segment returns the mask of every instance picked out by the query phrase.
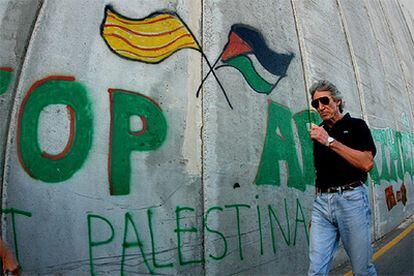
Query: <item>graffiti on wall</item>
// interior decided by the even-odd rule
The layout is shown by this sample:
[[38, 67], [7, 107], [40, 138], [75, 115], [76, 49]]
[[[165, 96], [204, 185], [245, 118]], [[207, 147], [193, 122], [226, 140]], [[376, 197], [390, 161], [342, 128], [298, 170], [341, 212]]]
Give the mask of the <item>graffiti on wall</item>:
[[[219, 57], [224, 64], [215, 68], [216, 70], [228, 66], [236, 68], [243, 76], [250, 87], [257, 93], [270, 94], [275, 88], [282, 78], [287, 76], [286, 72], [294, 55], [293, 53], [285, 54], [278, 53], [270, 49], [261, 33], [251, 26], [240, 24], [236, 24], [231, 27], [229, 35], [228, 41]], [[263, 68], [272, 75], [278, 77], [278, 79], [273, 81], [267, 81], [266, 78], [259, 73], [260, 71], [256, 69], [252, 61], [253, 58], [257, 59]]]
[[[126, 266], [131, 267], [127, 260], [131, 257], [137, 258], [136, 252], [139, 251], [138, 257], [142, 259], [148, 273], [154, 274], [163, 269], [171, 268], [175, 266], [200, 265], [209, 260], [222, 261], [232, 252], [236, 251], [241, 262], [247, 258], [244, 250], [245, 234], [250, 231], [242, 221], [242, 217], [256, 222], [255, 230], [251, 235], [257, 235], [256, 251], [262, 256], [277, 253], [280, 246], [278, 240], [282, 241], [285, 246], [292, 249], [299, 244], [298, 236], [303, 236], [307, 247], [309, 243], [309, 231], [306, 217], [299, 199], [295, 199], [289, 202], [285, 197], [283, 203], [262, 205], [258, 201], [255, 205], [238, 203], [209, 207], [203, 214], [201, 224], [197, 225], [196, 211], [194, 207], [184, 206], [176, 206], [173, 216], [175, 221], [175, 228], [170, 230], [171, 240], [175, 240], [177, 246], [166, 251], [176, 250], [178, 259], [167, 262], [161, 261], [159, 257], [159, 232], [163, 219], [153, 208], [146, 209], [146, 216], [144, 220], [137, 218], [136, 214], [129, 211], [124, 213], [123, 225], [119, 226], [114, 225], [113, 218], [90, 212], [86, 214], [86, 233], [82, 236], [87, 238], [87, 247], [89, 255], [90, 275], [95, 275], [96, 268], [102, 265], [96, 255], [96, 251], [112, 244], [120, 244], [119, 251], [109, 255], [120, 256], [119, 265], [122, 276]], [[197, 259], [191, 258], [186, 251], [184, 241], [187, 235], [197, 234], [204, 231], [207, 237], [211, 239], [212, 243], [221, 245], [222, 251], [217, 252], [209, 251], [206, 257]], [[16, 216], [32, 217], [32, 213], [14, 208], [2, 209], [0, 213], [11, 214], [13, 240], [17, 259], [19, 260], [18, 225], [16, 221]], [[218, 220], [218, 216], [234, 216], [235, 226], [225, 231], [213, 226], [209, 221]], [[294, 211], [294, 217], [289, 216], [289, 203]], [[265, 227], [270, 233], [268, 240], [264, 234]], [[231, 237], [237, 237], [235, 244], [230, 243]], [[106, 238], [97, 233], [110, 233]], [[142, 237], [150, 237], [146, 240]]]
[[105, 17], [101, 27], [101, 34], [108, 47], [117, 55], [130, 60], [154, 64], [161, 62], [176, 52], [182, 49], [193, 49], [199, 51], [202, 49], [191, 32], [182, 19], [175, 13], [166, 11], [153, 13], [142, 19], [134, 19], [128, 18], [114, 11], [111, 6], [107, 6], [105, 10]]
[[[81, 168], [91, 148], [93, 135], [93, 116], [86, 89], [72, 77], [62, 76], [51, 76], [38, 81], [31, 86], [20, 107], [17, 131], [17, 150], [20, 163], [24, 169], [31, 177], [50, 183], [62, 182], [68, 179]], [[111, 114], [108, 168], [111, 195], [129, 195], [131, 163], [128, 157], [132, 151], [148, 151], [155, 150], [161, 146], [166, 138], [167, 128], [166, 119], [160, 107], [155, 101], [141, 94], [120, 89], [109, 89], [110, 110]], [[318, 123], [320, 119], [314, 111], [307, 110], [294, 114], [287, 108], [275, 102], [269, 101], [267, 127], [265, 141], [255, 181], [256, 185], [268, 185], [281, 186], [281, 161], [285, 163], [287, 173], [287, 186], [303, 191], [307, 190], [305, 186], [314, 184], [314, 174], [312, 144], [307, 130], [309, 121]], [[414, 134], [406, 132], [399, 132], [388, 129], [372, 129], [372, 135], [377, 144], [378, 151], [373, 170], [369, 173], [372, 179], [377, 185], [382, 180], [391, 181], [404, 180], [404, 174], [413, 175], [413, 165]], [[70, 123], [70, 133], [65, 147], [59, 154], [51, 154], [41, 150], [38, 141], [38, 126], [40, 113], [47, 105], [62, 104], [67, 106]], [[142, 120], [142, 130], [132, 131], [129, 118], [134, 115]], [[296, 142], [294, 130], [296, 130], [300, 145]], [[300, 149], [302, 160], [298, 159]]]
[[11, 82], [13, 69], [9, 67], [0, 67], [0, 95], [4, 94], [7, 90]]
[[[176, 13], [169, 11], [155, 12], [142, 19], [132, 19], [115, 12], [109, 4], [106, 8], [105, 17], [101, 26], [101, 34], [110, 49], [119, 56], [131, 60], [154, 64], [161, 62], [179, 50], [188, 48], [199, 51], [205, 59], [210, 69], [202, 81], [196, 94], [198, 98], [204, 82], [211, 73], [214, 75], [230, 107], [233, 108], [222, 85], [214, 71], [224, 67], [233, 67], [240, 71], [250, 87], [255, 91], [259, 93], [269, 94], [286, 75], [289, 65], [294, 56], [294, 53], [284, 54], [275, 52], [268, 47], [264, 38], [260, 32], [251, 26], [240, 24], [233, 25], [229, 34], [228, 41], [219, 57], [212, 66], [203, 51], [198, 41], [183, 20]], [[257, 59], [263, 68], [273, 76], [278, 76], [277, 80], [269, 81], [261, 75], [252, 62], [252, 58]], [[220, 59], [223, 64], [216, 66]]]
[[16, 258], [19, 262], [19, 251], [18, 240], [17, 229], [16, 216], [21, 215], [19, 216], [32, 217], [32, 213], [27, 211], [20, 210], [15, 208], [7, 208], [5, 209], [0, 209], [0, 213], [5, 214], [10, 214], [11, 216], [11, 222], [13, 238], [14, 246], [14, 250], [16, 257]]
[[[176, 52], [183, 49], [193, 49], [200, 52], [212, 71], [212, 66], [203, 51], [199, 43], [189, 28], [176, 12], [168, 11], [163, 11], [155, 12], [142, 19], [131, 19], [114, 11], [113, 7], [109, 5], [105, 9], [105, 16], [101, 25], [101, 35], [107, 45], [116, 55], [130, 60], [154, 64], [161, 62]], [[233, 108], [223, 87], [216, 74], [213, 73], [230, 108]]]
[[394, 193], [393, 186], [389, 186], [384, 190], [385, 192], [385, 197], [388, 210], [389, 211], [395, 206], [397, 205], [397, 202], [401, 202], [405, 207], [407, 200], [407, 194], [405, 185], [403, 183], [398, 191], [397, 190], [395, 195]]
[[[38, 81], [31, 86], [20, 107], [17, 131], [17, 139], [18, 157], [23, 168], [31, 177], [50, 183], [65, 181], [81, 168], [86, 159], [91, 147], [93, 135], [93, 116], [86, 89], [72, 77], [60, 76], [51, 76]], [[158, 104], [151, 99], [141, 94], [120, 89], [109, 89], [109, 96], [111, 117], [108, 168], [111, 195], [129, 195], [131, 163], [129, 157], [132, 151], [148, 151], [155, 150], [161, 146], [166, 138], [167, 128], [166, 119]], [[285, 163], [287, 173], [287, 186], [303, 191], [307, 190], [305, 186], [314, 184], [314, 174], [312, 144], [307, 129], [309, 121], [318, 123], [320, 119], [314, 111], [307, 110], [293, 114], [288, 108], [269, 100], [267, 127], [265, 141], [255, 181], [256, 185], [268, 185], [281, 186], [281, 161]], [[406, 132], [398, 132], [387, 129], [372, 129], [373, 138], [377, 142], [378, 152], [373, 170], [369, 173], [376, 184], [381, 180], [404, 180], [404, 174], [413, 175], [413, 165], [414, 134]], [[41, 150], [38, 141], [38, 126], [40, 113], [47, 105], [62, 104], [67, 106], [70, 123], [70, 134], [65, 148], [59, 154], [51, 154]], [[129, 118], [134, 115], [142, 120], [142, 130], [132, 131]], [[296, 142], [294, 130], [296, 130], [300, 145]], [[302, 160], [298, 159], [300, 149]]]
[[[248, 204], [230, 204], [222, 206], [213, 206], [207, 209], [203, 216], [201, 225], [197, 225], [195, 208], [187, 206], [176, 206], [174, 215], [175, 229], [171, 229], [171, 239], [175, 239], [178, 259], [176, 261], [162, 262], [159, 256], [161, 252], [157, 251], [158, 232], [160, 219], [154, 209], [147, 209], [145, 223], [147, 229], [137, 226], [140, 221], [131, 211], [124, 214], [124, 225], [120, 227], [114, 226], [112, 218], [92, 213], [87, 214], [88, 244], [90, 267], [91, 274], [94, 275], [96, 268], [100, 264], [96, 262], [95, 253], [98, 249], [117, 242], [119, 235], [122, 241], [119, 251], [121, 252], [120, 266], [121, 275], [123, 275], [129, 256], [137, 256], [135, 252], [139, 252], [139, 257], [149, 273], [153, 274], [175, 266], [200, 265], [209, 260], [222, 261], [231, 252], [236, 251], [241, 262], [247, 257], [244, 248], [244, 235], [247, 231], [246, 226], [242, 222], [242, 218], [249, 217], [257, 223], [257, 229], [254, 233], [258, 239], [256, 250], [260, 255], [277, 254], [278, 247], [277, 239], [283, 240], [285, 245], [292, 248], [298, 245], [298, 237], [301, 231], [309, 244], [307, 220], [305, 216], [299, 198], [292, 202], [296, 217], [289, 217], [287, 199], [284, 199], [284, 207], [272, 204], [265, 206], [258, 205], [254, 208]], [[206, 257], [193, 258], [189, 256], [185, 249], [184, 241], [186, 236], [203, 232], [217, 244], [222, 245], [219, 252], [207, 252]], [[235, 215], [235, 220], [234, 230], [227, 232], [212, 226], [208, 221], [215, 217], [224, 215]], [[98, 238], [94, 235], [100, 232], [101, 228], [107, 229], [108, 236]], [[264, 227], [270, 228], [270, 235], [269, 240], [265, 240]], [[237, 237], [236, 245], [232, 245], [229, 241], [230, 237]], [[271, 244], [271, 251], [265, 248]], [[149, 237], [149, 240], [143, 240], [144, 236]]]
[[[284, 162], [286, 166], [285, 170], [288, 174], [287, 181], [288, 186], [297, 189], [301, 191], [305, 191], [307, 185], [314, 185], [313, 148], [307, 129], [308, 121], [318, 124], [321, 118], [312, 110], [307, 110], [294, 114], [286, 107], [275, 102], [269, 101], [267, 128], [265, 142], [255, 182], [258, 185], [271, 185], [280, 186], [281, 182], [280, 171], [280, 161]], [[374, 163], [374, 167], [370, 172], [371, 178], [377, 186], [380, 184], [380, 180], [391, 181], [403, 181], [406, 174], [412, 177], [414, 176], [414, 133], [399, 131], [394, 131], [390, 129], [374, 129], [371, 130], [373, 138], [377, 145], [378, 152]], [[293, 129], [296, 129], [300, 144], [298, 144], [294, 138], [295, 134]], [[302, 155], [302, 162], [299, 161], [298, 154], [300, 148]]]
[[[91, 148], [93, 135], [93, 116], [86, 89], [72, 77], [56, 76], [51, 76], [38, 81], [31, 86], [20, 107], [17, 131], [17, 150], [20, 163], [29, 176], [50, 183], [62, 182], [68, 179], [82, 167]], [[131, 166], [129, 157], [132, 151], [148, 151], [155, 150], [161, 146], [166, 138], [167, 128], [166, 120], [158, 104], [151, 99], [141, 94], [119, 89], [109, 89], [110, 110], [111, 114], [108, 168], [111, 195], [128, 195], [130, 188], [130, 176]], [[293, 115], [289, 109], [269, 100], [268, 127], [263, 151], [255, 182], [259, 185], [280, 185], [280, 161], [285, 161], [289, 175], [287, 185], [302, 191], [306, 191], [306, 185], [313, 185], [314, 174], [312, 146], [307, 129], [307, 125], [310, 116], [317, 123], [316, 114], [308, 110]], [[62, 104], [67, 105], [70, 121], [70, 132], [66, 147], [58, 154], [52, 154], [42, 151], [38, 142], [38, 128], [40, 113], [47, 105]], [[129, 119], [133, 114], [142, 120], [142, 129], [132, 132]], [[297, 147], [294, 137], [292, 120], [295, 124], [301, 145]], [[302, 149], [302, 161], [300, 165], [296, 148]]]
[[[269, 48], [262, 34], [256, 29], [250, 26], [243, 24], [233, 24], [228, 36], [228, 40], [221, 53], [202, 81], [195, 96], [199, 97], [202, 86], [210, 74], [215, 70], [225, 67], [232, 67], [238, 70], [242, 75], [248, 84], [255, 92], [268, 95], [274, 90], [283, 77], [287, 76], [286, 72], [294, 55], [293, 53], [285, 54], [274, 51]], [[273, 76], [271, 77], [264, 77], [264, 71]], [[256, 66], [252, 60], [257, 60]], [[262, 67], [260, 71], [255, 67]], [[218, 64], [219, 60], [223, 64]], [[278, 77], [277, 79], [273, 80], [274, 77]]]
[[[305, 191], [307, 185], [314, 185], [315, 174], [313, 160], [313, 149], [312, 142], [309, 136], [308, 128], [309, 120], [318, 124], [318, 118], [315, 112], [307, 110], [294, 114], [286, 107], [275, 102], [269, 100], [268, 115], [268, 121], [265, 142], [255, 182], [258, 185], [271, 185], [280, 186], [281, 182], [280, 173], [280, 161], [285, 162], [288, 175], [286, 184], [290, 187], [295, 188], [301, 191]], [[294, 136], [294, 128], [297, 128], [300, 145], [297, 145]], [[302, 161], [300, 165], [297, 149], [302, 150]], [[295, 122], [295, 126], [291, 123]]]
[[[130, 178], [131, 172], [130, 155], [132, 151], [150, 151], [155, 150], [161, 146], [166, 138], [167, 130], [167, 123], [162, 111], [158, 104], [150, 98], [141, 94], [119, 89], [109, 89], [110, 99], [111, 120], [110, 127], [110, 146], [108, 158], [108, 166], [110, 189], [110, 195], [127, 195], [130, 191]], [[138, 116], [142, 122], [142, 128], [138, 131], [132, 131], [129, 118], [132, 116]]]
[[372, 131], [372, 135], [375, 142], [377, 142], [378, 158], [376, 158], [377, 162], [375, 162], [374, 167], [371, 171], [370, 175], [375, 184], [379, 185], [381, 180], [388, 181], [404, 181], [405, 172], [412, 176], [414, 175], [414, 133], [411, 133], [403, 131], [395, 131], [389, 128], [383, 129], [373, 129]]
[[[86, 88], [72, 77], [64, 76], [50, 76], [36, 82], [31, 86], [22, 102], [19, 110], [17, 132], [17, 153], [21, 165], [28, 175], [48, 183], [62, 182], [70, 178], [81, 168], [87, 157], [92, 145], [93, 133], [93, 114], [90, 101], [88, 97]], [[119, 89], [109, 89], [110, 110], [111, 114], [108, 164], [110, 195], [124, 195], [129, 194], [130, 181], [130, 161], [129, 156], [132, 151], [148, 151], [156, 149], [164, 142], [167, 130], [166, 120], [158, 104], [151, 99], [141, 94]], [[59, 154], [50, 154], [41, 149], [38, 142], [38, 129], [40, 115], [45, 106], [62, 104], [67, 106], [70, 122], [70, 131], [65, 148]], [[142, 122], [142, 129], [135, 131], [131, 129], [130, 116], [138, 116]]]
[[[244, 236], [247, 226], [242, 223], [241, 217], [249, 217], [258, 224], [252, 235], [257, 235], [256, 251], [261, 255], [277, 253], [278, 239], [288, 247], [294, 247], [300, 234], [308, 239], [307, 220], [303, 212], [299, 199], [295, 199], [290, 208], [296, 212], [294, 218], [289, 218], [286, 198], [276, 205], [269, 204], [265, 206], [238, 203], [209, 207], [202, 215], [202, 224], [188, 223], [184, 219], [195, 217], [196, 209], [188, 206], [176, 206], [170, 217], [175, 221], [175, 228], [160, 234], [161, 225], [157, 223], [160, 219], [154, 209], [147, 209], [143, 226], [134, 214], [129, 211], [123, 214], [123, 225], [116, 227], [114, 218], [96, 213], [88, 213], [86, 217], [88, 242], [90, 270], [93, 276], [97, 264], [96, 251], [116, 242], [116, 237], [121, 237], [119, 252], [115, 254], [120, 256], [120, 272], [124, 273], [129, 257], [141, 258], [149, 274], [176, 266], [201, 265], [210, 260], [222, 261], [232, 252], [237, 252], [240, 262], [247, 258]], [[64, 182], [82, 168], [92, 147], [94, 117], [86, 88], [72, 77], [64, 76], [53, 76], [40, 80], [31, 86], [20, 107], [17, 132], [17, 143], [19, 160], [26, 173], [32, 177], [48, 183]], [[167, 121], [161, 108], [154, 100], [140, 93], [112, 88], [108, 90], [110, 108], [110, 128], [108, 158], [108, 178], [110, 195], [128, 195], [130, 191], [131, 163], [130, 156], [132, 151], [153, 151], [159, 149], [166, 140], [168, 129]], [[313, 111], [307, 110], [293, 114], [289, 108], [269, 100], [267, 127], [263, 150], [255, 179], [256, 185], [282, 186], [282, 171], [287, 173], [287, 186], [302, 191], [314, 182], [312, 142], [309, 138], [307, 123], [311, 122], [318, 123], [319, 118]], [[191, 49], [203, 52], [194, 36], [182, 20], [174, 13], [154, 13], [142, 19], [128, 19], [107, 8], [106, 17], [102, 26], [102, 36], [110, 49], [120, 57], [151, 64], [157, 64], [182, 49]], [[214, 64], [203, 80], [211, 73], [226, 66], [238, 69], [251, 89], [258, 93], [269, 95], [286, 75], [294, 54], [281, 54], [270, 50], [259, 31], [249, 26], [237, 24], [232, 26], [227, 43], [218, 59], [225, 65]], [[413, 175], [413, 161], [414, 137], [412, 133], [373, 129], [373, 136], [380, 148], [371, 177], [378, 186], [381, 181], [403, 180], [405, 174]], [[43, 151], [38, 144], [38, 128], [40, 112], [48, 105], [66, 104], [70, 125], [69, 134], [65, 148], [58, 155]], [[222, 251], [207, 250], [206, 256], [192, 259], [186, 250], [185, 237], [190, 234], [204, 232], [207, 237], [214, 237], [214, 243], [220, 243]], [[157, 242], [166, 235], [175, 242], [177, 260], [159, 258]], [[407, 201], [406, 190], [403, 183], [395, 195], [392, 186], [385, 189], [389, 211], [399, 202], [405, 205]], [[208, 221], [225, 215], [224, 211], [231, 211], [235, 218], [234, 232], [213, 227]], [[11, 214], [13, 223], [13, 234], [16, 254], [19, 259], [15, 219], [15, 214], [30, 217], [32, 213], [11, 208], [2, 211], [6, 214]], [[9, 85], [12, 69], [0, 67], [0, 94], [4, 93]], [[257, 59], [264, 69], [276, 77], [274, 81], [263, 78], [252, 59]], [[137, 130], [132, 128], [130, 121], [131, 116], [137, 116], [143, 126]], [[110, 235], [100, 240], [98, 234], [101, 227], [108, 227]], [[264, 230], [270, 227], [270, 237], [266, 240]], [[214, 74], [230, 106], [230, 102], [216, 75]], [[231, 246], [230, 239], [236, 236], [236, 244]]]
[[[70, 178], [83, 164], [86, 159], [92, 144], [93, 128], [93, 115], [90, 102], [88, 98], [86, 89], [72, 77], [64, 76], [52, 76], [40, 80], [34, 83], [30, 88], [21, 104], [18, 116], [17, 137], [17, 152], [20, 163], [29, 176], [50, 183], [55, 183], [64, 181]], [[38, 141], [38, 128], [40, 115], [45, 106], [62, 104], [67, 106], [70, 120], [70, 132], [67, 144], [61, 153], [53, 155], [41, 150]]]
[[[113, 7], [109, 5], [105, 7], [105, 17], [101, 26], [101, 34], [107, 45], [118, 56], [131, 60], [154, 64], [159, 63], [181, 49], [190, 48], [201, 52], [208, 63], [210, 70], [203, 79], [197, 91], [197, 98], [204, 82], [212, 72], [220, 85], [230, 107], [232, 107], [223, 88], [213, 70], [228, 66], [233, 67], [240, 71], [251, 88], [258, 93], [269, 94], [285, 76], [290, 63], [294, 56], [293, 53], [285, 54], [277, 53], [269, 48], [261, 33], [253, 27], [241, 24], [236, 24], [231, 27], [227, 43], [213, 66], [210, 65], [194, 35], [178, 14], [169, 11], [155, 12], [142, 19], [132, 19], [124, 16], [114, 11]], [[278, 159], [285, 155], [283, 151], [292, 150], [296, 153], [292, 130], [289, 125], [285, 125], [284, 129], [288, 130], [290, 139], [285, 143], [288, 147], [280, 152], [271, 149], [284, 147], [276, 146], [270, 130], [266, 139], [266, 144], [256, 181], [259, 185], [264, 184], [279, 185]], [[307, 182], [313, 180], [312, 154], [309, 149], [308, 133], [301, 128], [300, 133], [304, 158], [302, 174], [296, 155], [287, 161], [291, 174], [287, 185], [305, 191]], [[273, 75], [280, 77], [271, 84], [257, 72], [252, 62], [253, 57], [258, 60], [262, 67]], [[295, 119], [302, 128], [307, 121], [303, 116], [308, 116], [309, 112], [296, 115]], [[272, 122], [271, 118], [279, 112], [270, 112], [275, 108], [269, 108], [269, 126]], [[223, 64], [215, 67], [220, 59]], [[120, 194], [129, 194], [127, 189]], [[268, 169], [275, 164], [274, 169]], [[278, 119], [285, 121], [283, 117]]]

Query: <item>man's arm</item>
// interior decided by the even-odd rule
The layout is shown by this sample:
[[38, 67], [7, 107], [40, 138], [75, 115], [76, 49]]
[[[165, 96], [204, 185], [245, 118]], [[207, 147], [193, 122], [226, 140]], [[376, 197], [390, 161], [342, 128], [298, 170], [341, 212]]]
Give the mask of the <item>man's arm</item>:
[[[374, 163], [373, 160], [373, 156], [372, 152], [368, 151], [361, 151], [353, 149], [347, 146], [336, 140], [330, 144], [330, 149], [332, 150], [342, 157], [349, 163], [355, 167], [365, 172], [369, 172], [372, 168]], [[318, 127], [320, 126], [313, 125], [310, 134], [312, 139], [324, 145], [326, 145], [329, 136], [323, 127]]]
[[365, 172], [369, 172], [373, 167], [374, 164], [372, 152], [368, 151], [361, 151], [353, 149], [339, 142], [339, 141], [335, 140], [330, 146], [331, 149], [342, 157], [349, 163], [355, 167]]

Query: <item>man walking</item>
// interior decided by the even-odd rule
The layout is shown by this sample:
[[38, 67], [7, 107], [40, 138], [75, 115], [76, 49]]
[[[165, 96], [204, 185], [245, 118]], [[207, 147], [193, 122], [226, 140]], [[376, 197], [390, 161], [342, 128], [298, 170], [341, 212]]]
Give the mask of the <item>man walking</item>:
[[376, 271], [371, 261], [372, 254], [371, 239], [371, 213], [366, 190], [363, 184], [367, 179], [367, 173], [373, 168], [373, 159], [376, 153], [376, 149], [369, 129], [362, 119], [353, 118], [348, 114], [342, 114], [344, 104], [340, 92], [330, 81], [323, 80], [314, 83], [310, 89], [312, 100], [312, 105], [318, 112], [323, 121], [320, 126], [312, 125], [310, 135], [314, 145], [314, 158], [316, 173], [316, 196], [313, 207], [310, 234], [310, 260], [309, 275], [327, 275], [340, 237], [350, 259], [354, 275], [376, 275]]

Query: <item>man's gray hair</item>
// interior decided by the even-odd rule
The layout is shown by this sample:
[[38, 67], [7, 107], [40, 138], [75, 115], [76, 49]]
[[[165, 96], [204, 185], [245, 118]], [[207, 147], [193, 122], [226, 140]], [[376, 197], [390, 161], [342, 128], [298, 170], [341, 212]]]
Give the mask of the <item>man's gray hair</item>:
[[316, 91], [329, 91], [333, 99], [337, 101], [340, 101], [339, 109], [342, 114], [345, 103], [344, 104], [341, 92], [339, 91], [335, 85], [330, 82], [326, 80], [320, 80], [316, 82], [310, 87], [309, 91], [311, 95], [312, 99]]

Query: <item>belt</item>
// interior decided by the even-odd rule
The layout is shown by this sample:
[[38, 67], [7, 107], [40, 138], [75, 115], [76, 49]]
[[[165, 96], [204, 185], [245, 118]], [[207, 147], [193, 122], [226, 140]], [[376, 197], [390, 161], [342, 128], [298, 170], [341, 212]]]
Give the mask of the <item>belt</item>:
[[345, 191], [352, 190], [362, 185], [362, 182], [360, 181], [356, 181], [342, 186], [334, 187], [323, 188], [317, 187], [316, 190], [317, 193], [332, 193], [341, 192]]

